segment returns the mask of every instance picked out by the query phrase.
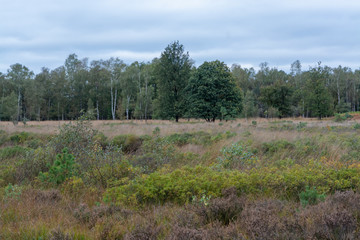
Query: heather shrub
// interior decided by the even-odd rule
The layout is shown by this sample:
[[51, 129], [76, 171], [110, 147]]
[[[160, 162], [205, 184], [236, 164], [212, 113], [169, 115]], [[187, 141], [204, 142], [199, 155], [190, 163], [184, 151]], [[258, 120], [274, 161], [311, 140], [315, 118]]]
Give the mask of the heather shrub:
[[182, 227], [178, 225], [173, 226], [170, 233], [166, 239], [173, 240], [178, 240], [197, 239], [201, 240], [205, 239], [210, 240], [219, 240], [217, 239], [226, 240], [236, 239], [239, 240], [244, 240], [246, 239], [242, 233], [241, 234], [233, 223], [227, 226], [223, 226], [220, 222], [215, 222], [207, 225], [200, 228], [188, 227]]
[[74, 239], [74, 235], [72, 234], [66, 233], [62, 230], [59, 228], [55, 228], [57, 229], [53, 229], [50, 233], [48, 239], [51, 240], [72, 240]]
[[33, 198], [36, 202], [47, 203], [53, 203], [61, 201], [62, 197], [62, 196], [59, 190], [55, 189], [51, 189], [49, 190], [33, 190], [29, 193], [33, 196]]
[[246, 231], [248, 236], [252, 239], [272, 240], [273, 239], [299, 239], [299, 236], [297, 235], [296, 222], [292, 220], [289, 216], [293, 215], [294, 213], [290, 211], [282, 201], [269, 199], [270, 200], [263, 200], [251, 203], [245, 207], [241, 214], [241, 222]]
[[163, 228], [162, 226], [157, 224], [154, 220], [151, 219], [146, 222], [141, 224], [137, 224], [134, 229], [125, 235], [124, 239], [127, 240], [144, 240], [157, 239], [161, 236], [163, 232]]
[[215, 199], [210, 199], [208, 205], [201, 204], [196, 206], [195, 210], [200, 217], [202, 218], [205, 223], [209, 223], [217, 221], [224, 225], [228, 225], [231, 222], [237, 219], [244, 207], [245, 203], [245, 198], [239, 198], [237, 195], [237, 191], [235, 187], [230, 188], [222, 190], [222, 197], [214, 198]]
[[95, 206], [91, 208], [86, 204], [85, 203], [81, 203], [74, 209], [73, 214], [76, 219], [81, 223], [86, 224], [89, 229], [93, 228], [101, 218], [108, 218], [115, 214], [119, 214], [122, 218], [126, 218], [132, 213], [130, 212], [113, 205], [105, 205], [101, 204], [97, 206]]
[[206, 239], [205, 236], [207, 236], [205, 231], [201, 229], [185, 227], [174, 225], [167, 239], [170, 240], [186, 240], [190, 239], [195, 240], [201, 240]]
[[347, 209], [334, 204], [330, 201], [325, 201], [313, 206], [309, 206], [297, 214], [297, 221], [298, 223], [304, 238], [307, 239], [358, 239], [359, 236], [356, 235], [357, 223], [356, 217]]

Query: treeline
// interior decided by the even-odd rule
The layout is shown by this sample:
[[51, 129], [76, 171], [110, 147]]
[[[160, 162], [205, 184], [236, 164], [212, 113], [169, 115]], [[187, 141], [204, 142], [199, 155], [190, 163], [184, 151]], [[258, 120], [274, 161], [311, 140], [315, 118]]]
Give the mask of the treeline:
[[79, 59], [75, 53], [68, 56], [64, 65], [52, 70], [45, 68], [37, 75], [21, 64], [13, 64], [6, 73], [0, 73], [0, 120], [5, 121], [48, 120], [64, 120], [75, 119], [85, 112], [94, 119], [160, 119], [201, 118], [211, 121], [218, 119], [229, 119], [237, 117], [287, 117], [291, 116], [316, 117], [320, 118], [343, 112], [359, 110], [360, 71], [341, 66], [333, 68], [319, 64], [304, 71], [299, 60], [291, 64], [291, 72], [287, 73], [276, 68], [270, 68], [267, 63], [261, 63], [258, 72], [251, 68], [244, 68], [235, 64], [230, 68], [221, 61], [204, 62], [197, 69], [182, 45], [177, 41], [168, 45], [158, 58], [146, 63], [137, 61], [127, 65], [117, 57], [106, 60], [96, 60], [89, 63], [88, 59]]

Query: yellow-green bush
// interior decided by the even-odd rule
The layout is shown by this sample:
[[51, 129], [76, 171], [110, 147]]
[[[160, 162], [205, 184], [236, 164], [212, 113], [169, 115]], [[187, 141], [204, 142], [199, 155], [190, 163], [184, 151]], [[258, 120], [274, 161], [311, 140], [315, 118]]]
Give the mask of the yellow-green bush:
[[279, 197], [277, 198], [298, 200], [299, 193], [305, 190], [305, 186], [314, 186], [318, 188], [319, 193], [331, 193], [337, 190], [357, 189], [360, 185], [360, 168], [349, 168], [335, 169], [323, 167], [320, 163], [315, 162], [311, 162], [305, 166], [295, 165], [294, 167], [280, 170], [276, 168], [269, 168], [253, 169], [247, 172], [242, 172], [234, 170], [224, 171], [218, 171], [209, 167], [199, 166], [192, 168], [186, 166], [171, 172], [163, 170], [139, 177], [125, 185], [108, 189], [104, 196], [107, 201], [111, 201], [121, 204], [134, 204], [157, 203], [173, 202], [181, 204], [188, 202], [195, 196], [199, 196], [203, 194], [214, 197], [220, 196], [223, 189], [230, 187], [236, 187], [239, 194], [246, 194]]

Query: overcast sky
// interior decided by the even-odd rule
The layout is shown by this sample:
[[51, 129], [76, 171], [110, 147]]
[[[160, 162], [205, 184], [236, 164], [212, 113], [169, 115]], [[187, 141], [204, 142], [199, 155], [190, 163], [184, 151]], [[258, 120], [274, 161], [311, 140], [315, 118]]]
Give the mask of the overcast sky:
[[44, 67], [52, 69], [62, 65], [69, 54], [76, 53], [80, 59], [88, 57], [90, 61], [118, 57], [128, 63], [135, 61], [151, 61], [154, 57], [158, 57], [167, 45], [174, 40], [180, 40], [198, 67], [205, 61], [220, 60], [230, 65], [234, 63], [247, 67], [258, 67], [261, 62], [268, 62], [270, 66], [289, 71], [291, 63], [298, 59], [302, 64], [304, 70], [320, 61], [325, 65], [334, 66], [340, 65], [350, 67], [354, 70], [360, 68], [360, 1], [354, 0], [240, 0], [126, 0], [0, 0], [0, 72], [5, 73], [11, 64], [20, 63], [37, 73]]

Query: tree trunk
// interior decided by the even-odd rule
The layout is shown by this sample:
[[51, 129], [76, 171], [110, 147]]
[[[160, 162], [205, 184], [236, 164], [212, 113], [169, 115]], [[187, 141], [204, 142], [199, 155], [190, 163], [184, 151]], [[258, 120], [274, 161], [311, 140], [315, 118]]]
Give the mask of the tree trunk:
[[115, 120], [116, 108], [117, 91], [116, 87], [114, 92], [113, 89], [114, 91], [112, 84], [113, 86], [113, 80], [111, 80], [111, 107], [112, 119]]
[[18, 105], [17, 109], [18, 107], [17, 112], [17, 121], [20, 121], [20, 108], [21, 94], [19, 89], [18, 94]]
[[129, 120], [129, 110], [130, 96], [127, 96], [126, 109], [126, 119]]
[[96, 106], [97, 116], [97, 120], [99, 120], [99, 109], [98, 100], [96, 100]]

